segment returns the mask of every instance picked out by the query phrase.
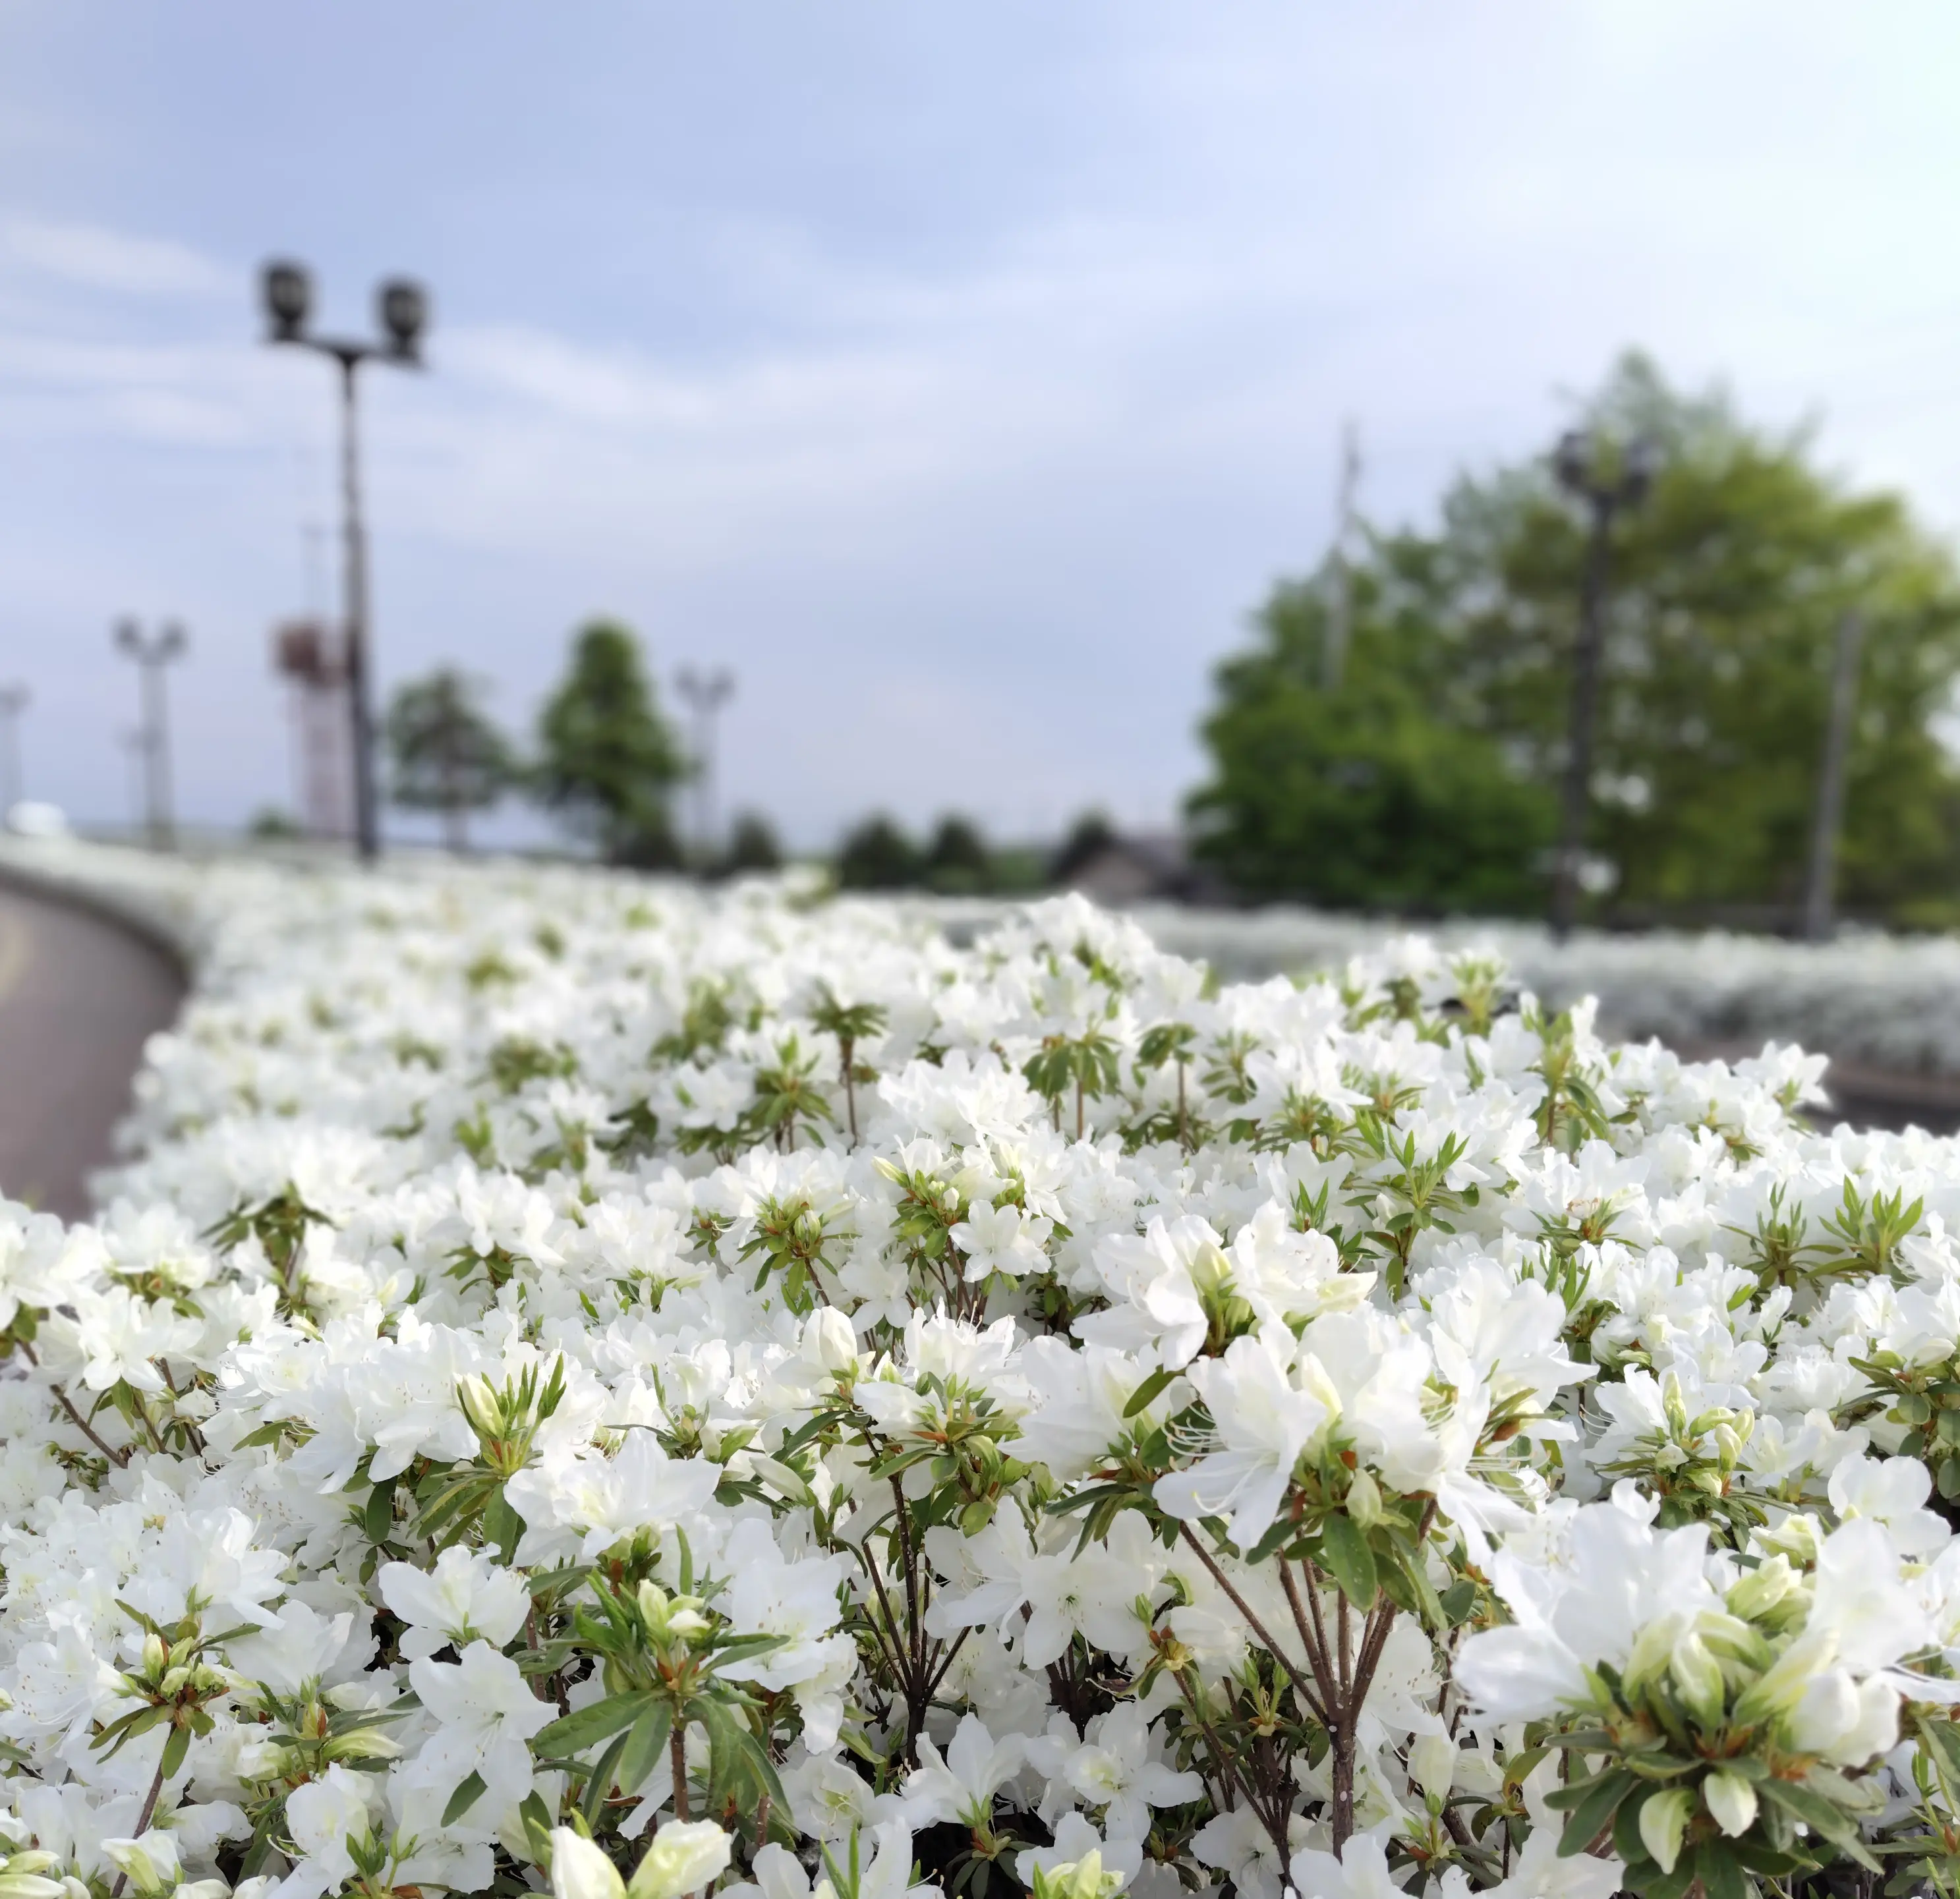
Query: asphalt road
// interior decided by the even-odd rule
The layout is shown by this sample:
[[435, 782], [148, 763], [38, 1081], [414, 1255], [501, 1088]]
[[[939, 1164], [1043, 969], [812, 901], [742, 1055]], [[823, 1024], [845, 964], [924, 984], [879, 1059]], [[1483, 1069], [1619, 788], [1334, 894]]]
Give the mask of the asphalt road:
[[184, 989], [180, 972], [158, 950], [85, 911], [0, 886], [0, 1194], [73, 1220], [88, 1214], [88, 1175], [112, 1159], [111, 1134], [129, 1105], [131, 1080], [141, 1064], [145, 1039], [174, 1019]]

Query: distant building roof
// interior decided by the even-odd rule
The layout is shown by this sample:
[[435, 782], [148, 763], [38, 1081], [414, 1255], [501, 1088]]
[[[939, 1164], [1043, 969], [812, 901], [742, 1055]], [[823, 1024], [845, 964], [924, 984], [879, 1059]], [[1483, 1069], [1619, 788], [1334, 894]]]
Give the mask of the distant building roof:
[[1204, 902], [1221, 901], [1224, 893], [1214, 874], [1192, 862], [1185, 838], [1172, 832], [1121, 834], [1107, 828], [1086, 827], [1061, 851], [1050, 870], [1053, 881], [1114, 908], [1149, 900]]

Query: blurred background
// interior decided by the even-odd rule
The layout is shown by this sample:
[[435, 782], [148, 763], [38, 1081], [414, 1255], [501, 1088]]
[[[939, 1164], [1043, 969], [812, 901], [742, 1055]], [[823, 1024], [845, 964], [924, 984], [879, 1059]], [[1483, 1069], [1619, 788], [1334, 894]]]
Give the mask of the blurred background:
[[89, 828], [199, 835], [352, 825], [341, 638], [346, 608], [336, 369], [316, 351], [269, 347], [259, 271], [272, 258], [307, 266], [307, 335], [377, 338], [376, 285], [406, 275], [427, 291], [418, 373], [364, 368], [359, 385], [380, 819], [390, 837], [721, 866], [816, 856], [858, 885], [1015, 890], [1073, 879], [1105, 895], [1530, 916], [1739, 924], [1815, 934], [1820, 909], [1912, 928], [1960, 922], [1960, 787], [1950, 729], [1960, 658], [1958, 255], [1946, 238], [1960, 161], [1960, 17], [1946, 7], [1659, 4], [1045, 5], [538, 8], [495, 0], [274, 9], [243, 1], [0, 0], [0, 793]]

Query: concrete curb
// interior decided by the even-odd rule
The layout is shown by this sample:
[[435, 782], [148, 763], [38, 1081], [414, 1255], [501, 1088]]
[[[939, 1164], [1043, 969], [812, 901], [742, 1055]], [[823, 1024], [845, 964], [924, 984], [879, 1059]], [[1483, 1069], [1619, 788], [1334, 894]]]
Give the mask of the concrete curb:
[[189, 990], [202, 947], [189, 921], [171, 915], [167, 905], [31, 860], [30, 847], [10, 841], [0, 842], [0, 886], [66, 906], [91, 916], [143, 943], [170, 964], [185, 989]]

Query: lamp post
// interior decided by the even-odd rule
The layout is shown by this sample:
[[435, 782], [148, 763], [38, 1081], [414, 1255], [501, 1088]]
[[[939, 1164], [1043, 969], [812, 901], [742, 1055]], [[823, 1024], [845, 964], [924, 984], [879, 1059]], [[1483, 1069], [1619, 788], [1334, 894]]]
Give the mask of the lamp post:
[[0, 688], [0, 819], [8, 814], [21, 799], [23, 790], [20, 716], [30, 700], [30, 690], [24, 683], [15, 682]]
[[161, 851], [172, 848], [173, 838], [165, 669], [187, 649], [187, 636], [180, 624], [169, 622], [147, 638], [135, 619], [126, 619], [117, 623], [113, 635], [116, 649], [135, 663], [139, 671], [142, 745], [145, 771], [145, 819], [151, 848]]
[[366, 545], [361, 511], [358, 450], [357, 371], [367, 361], [379, 361], [405, 367], [421, 367], [420, 340], [428, 320], [428, 300], [422, 286], [405, 278], [385, 280], [377, 292], [377, 313], [386, 340], [374, 342], [314, 336], [307, 329], [312, 301], [311, 277], [302, 266], [278, 260], [265, 266], [261, 285], [270, 342], [304, 347], [333, 359], [341, 372], [343, 514], [344, 662], [348, 701], [357, 848], [364, 861], [374, 862], [380, 850], [368, 641], [368, 587]]
[[714, 838], [714, 720], [721, 706], [733, 695], [735, 682], [731, 671], [719, 667], [704, 673], [686, 666], [676, 675], [676, 689], [693, 713], [697, 782], [696, 801], [696, 867], [705, 870], [712, 851]]
[[1562, 437], [1554, 456], [1554, 469], [1561, 485], [1585, 504], [1589, 513], [1589, 532], [1581, 585], [1580, 625], [1573, 656], [1567, 759], [1550, 918], [1553, 937], [1561, 942], [1569, 935], [1576, 917], [1590, 794], [1590, 779], [1604, 631], [1603, 617], [1612, 528], [1615, 515], [1645, 498], [1659, 467], [1658, 446], [1644, 439], [1635, 442], [1621, 456], [1608, 460], [1592, 435], [1575, 430]]

